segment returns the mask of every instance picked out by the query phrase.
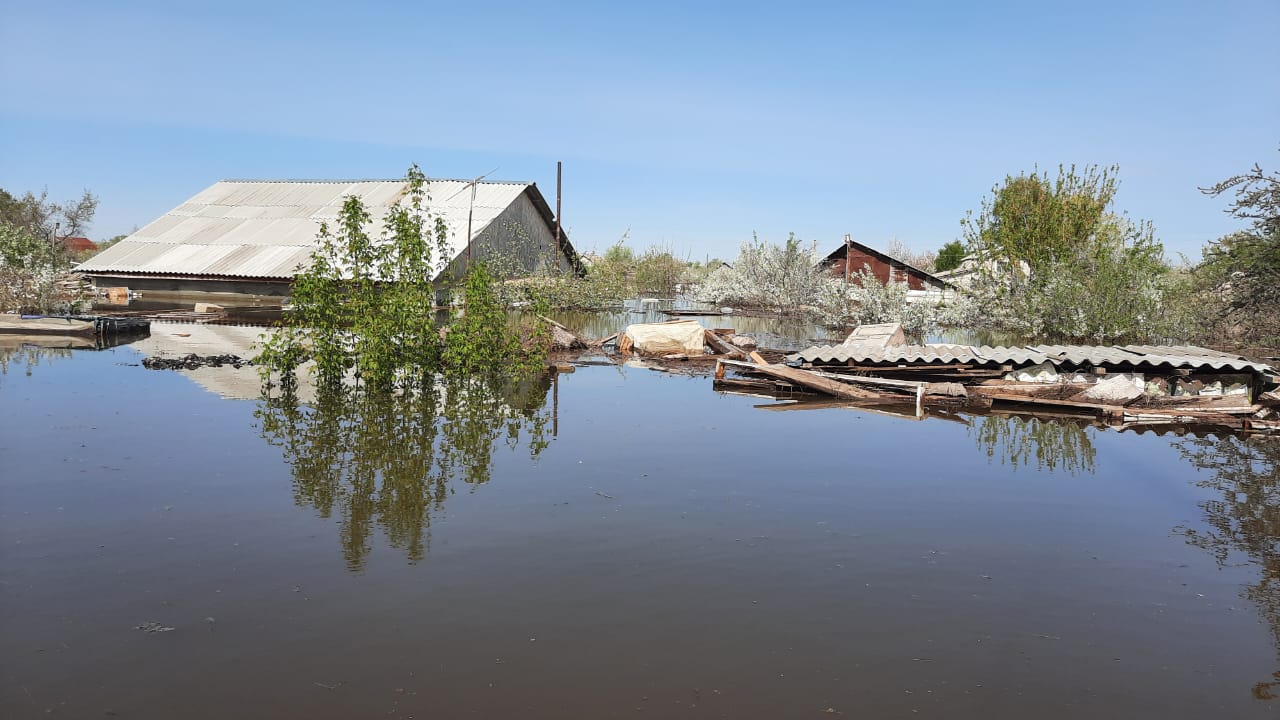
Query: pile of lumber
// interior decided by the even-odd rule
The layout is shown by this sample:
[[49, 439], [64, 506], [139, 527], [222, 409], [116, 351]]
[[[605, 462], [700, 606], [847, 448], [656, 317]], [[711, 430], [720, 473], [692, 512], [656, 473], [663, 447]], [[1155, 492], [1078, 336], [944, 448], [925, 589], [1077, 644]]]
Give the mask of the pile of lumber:
[[[983, 412], [994, 405], [1020, 407], [1030, 412], [1092, 417], [1111, 425], [1160, 424], [1208, 425], [1263, 432], [1280, 432], [1280, 377], [1273, 373], [1256, 376], [1237, 372], [1181, 369], [1156, 372], [1112, 372], [1102, 368], [1060, 374], [1050, 367], [1038, 378], [1035, 365], [1015, 371], [1014, 366], [978, 366], [965, 362], [885, 365], [836, 364], [802, 367], [800, 363], [769, 363], [758, 357], [743, 359], [721, 355], [715, 371], [715, 387], [719, 390], [780, 398], [815, 394], [862, 405], [914, 403], [918, 417], [926, 406], [945, 406]], [[873, 351], [904, 343], [900, 327], [895, 324], [860, 327], [844, 342], [879, 358]]]

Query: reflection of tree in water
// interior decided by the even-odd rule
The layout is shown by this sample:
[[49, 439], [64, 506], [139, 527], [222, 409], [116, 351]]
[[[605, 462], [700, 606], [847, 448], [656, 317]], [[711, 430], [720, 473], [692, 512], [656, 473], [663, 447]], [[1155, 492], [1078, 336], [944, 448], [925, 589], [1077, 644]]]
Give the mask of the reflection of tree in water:
[[59, 348], [41, 347], [25, 344], [9, 345], [0, 343], [0, 376], [8, 375], [11, 367], [23, 367], [26, 375], [31, 376], [35, 367], [41, 364], [47, 364], [56, 359], [70, 357], [72, 351], [68, 348]]
[[451, 379], [422, 391], [400, 395], [383, 395], [344, 391], [321, 393], [313, 405], [300, 405], [293, 396], [264, 398], [256, 412], [264, 439], [282, 448], [293, 473], [295, 502], [315, 507], [323, 517], [340, 516], [341, 540], [349, 569], [361, 570], [368, 555], [375, 526], [380, 527], [390, 545], [404, 550], [412, 563], [425, 557], [432, 514], [440, 510], [456, 478], [472, 486], [489, 481], [495, 444], [501, 439], [513, 450], [526, 444], [534, 458], [547, 446], [546, 425], [550, 418], [545, 408], [550, 381], [545, 376], [497, 389], [481, 379]]
[[[1280, 438], [1224, 436], [1220, 438], [1188, 438], [1175, 443], [1183, 457], [1204, 473], [1197, 485], [1211, 493], [1214, 497], [1201, 503], [1207, 529], [1179, 528], [1190, 543], [1211, 553], [1220, 565], [1226, 565], [1234, 554], [1243, 555], [1260, 568], [1261, 576], [1257, 583], [1245, 587], [1241, 594], [1256, 605], [1270, 628], [1276, 648], [1280, 653]], [[1252, 691], [1260, 699], [1280, 698], [1280, 674], [1278, 670], [1270, 682], [1259, 682]]]
[[1051, 471], [1061, 469], [1070, 474], [1094, 472], [1096, 451], [1089, 436], [1091, 429], [1068, 420], [1032, 418], [1013, 416], [986, 415], [972, 417], [969, 427], [971, 436], [990, 458], [999, 457], [1000, 461], [1016, 467], [1022, 466]]

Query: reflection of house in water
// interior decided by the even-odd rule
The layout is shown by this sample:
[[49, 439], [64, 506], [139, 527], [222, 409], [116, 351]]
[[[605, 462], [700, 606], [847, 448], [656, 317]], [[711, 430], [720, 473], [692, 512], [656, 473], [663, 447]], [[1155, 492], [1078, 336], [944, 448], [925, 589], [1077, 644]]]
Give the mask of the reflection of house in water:
[[[251, 359], [257, 354], [259, 337], [270, 329], [259, 326], [243, 326], [189, 323], [153, 322], [150, 336], [130, 345], [146, 357], [167, 358], [178, 358], [191, 354], [202, 356], [236, 355], [245, 359]], [[224, 365], [220, 367], [205, 367], [189, 370], [176, 370], [205, 389], [228, 399], [251, 400], [261, 397], [261, 382], [256, 366], [235, 367]], [[314, 398], [314, 388], [308, 383], [300, 381], [298, 391], [301, 400], [308, 402]], [[305, 379], [305, 371], [299, 379]]]
[[[293, 477], [295, 503], [337, 520], [340, 543], [350, 569], [362, 569], [378, 532], [412, 561], [424, 558], [430, 546], [430, 524], [458, 482], [475, 487], [489, 481], [497, 446], [526, 449], [536, 458], [556, 428], [554, 384], [559, 376], [542, 374], [524, 381], [495, 387], [473, 378], [441, 379], [428, 387], [401, 394], [380, 395], [357, 392], [352, 385], [320, 394], [302, 368], [296, 394], [263, 397], [257, 367], [224, 365], [177, 371], [202, 387], [225, 398], [257, 401], [256, 416], [263, 439], [280, 449]], [[180, 358], [187, 355], [254, 357], [263, 327], [158, 322], [153, 324], [151, 337], [133, 344], [146, 357]]]

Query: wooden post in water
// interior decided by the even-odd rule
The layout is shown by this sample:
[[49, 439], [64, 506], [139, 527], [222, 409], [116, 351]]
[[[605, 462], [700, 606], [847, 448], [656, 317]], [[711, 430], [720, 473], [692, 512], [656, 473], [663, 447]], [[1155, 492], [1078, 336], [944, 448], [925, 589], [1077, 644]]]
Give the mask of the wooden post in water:
[[557, 178], [555, 219], [556, 223], [555, 232], [557, 267], [558, 271], [562, 269], [561, 261], [562, 251], [561, 209], [562, 197], [562, 162], [557, 160]]

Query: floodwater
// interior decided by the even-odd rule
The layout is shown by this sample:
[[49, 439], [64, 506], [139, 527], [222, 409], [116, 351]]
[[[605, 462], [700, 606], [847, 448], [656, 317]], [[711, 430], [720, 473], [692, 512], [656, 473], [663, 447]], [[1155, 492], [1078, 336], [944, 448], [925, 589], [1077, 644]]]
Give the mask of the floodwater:
[[7, 718], [455, 717], [874, 718], [1273, 718], [1279, 716], [1280, 601], [1280, 443], [1258, 439], [1121, 433], [1012, 416], [916, 421], [837, 408], [794, 411], [759, 409], [771, 400], [713, 393], [710, 381], [631, 368], [593, 367], [499, 393], [469, 383], [383, 403], [242, 399], [216, 368], [187, 373], [143, 370], [139, 344], [101, 351], [21, 350], [8, 356], [0, 383], [0, 716]]

